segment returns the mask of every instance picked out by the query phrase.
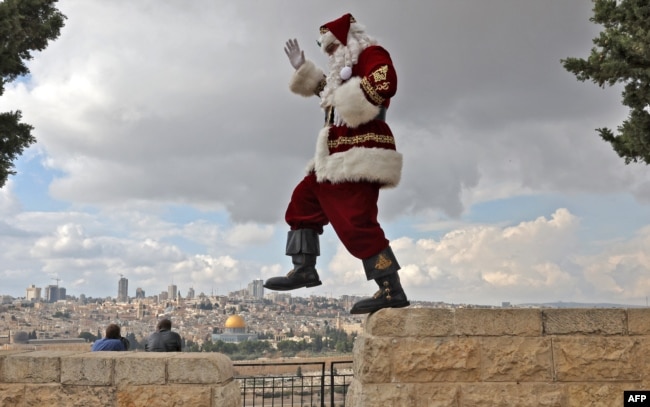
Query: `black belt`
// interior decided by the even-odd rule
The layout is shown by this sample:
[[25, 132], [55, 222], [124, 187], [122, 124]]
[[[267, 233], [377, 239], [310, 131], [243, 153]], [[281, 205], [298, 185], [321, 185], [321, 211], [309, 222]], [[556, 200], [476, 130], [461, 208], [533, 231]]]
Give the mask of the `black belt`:
[[[326, 109], [325, 114], [325, 125], [333, 125], [334, 121], [334, 112], [335, 108], [334, 107], [330, 107]], [[386, 114], [387, 108], [384, 106], [380, 106], [380, 110], [378, 114], [372, 119], [374, 120], [386, 121]]]

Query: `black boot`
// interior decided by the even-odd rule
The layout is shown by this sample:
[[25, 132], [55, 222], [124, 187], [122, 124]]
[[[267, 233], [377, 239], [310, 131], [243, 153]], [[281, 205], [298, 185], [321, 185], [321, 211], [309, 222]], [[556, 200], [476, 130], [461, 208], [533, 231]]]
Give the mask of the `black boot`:
[[269, 278], [264, 284], [264, 287], [272, 290], [285, 291], [306, 287], [312, 287], [322, 285], [315, 267], [317, 257], [320, 253], [319, 248], [318, 232], [310, 229], [299, 229], [297, 230], [289, 231], [287, 241], [286, 254], [292, 256], [292, 260], [294, 267], [286, 276]]
[[384, 308], [399, 308], [409, 306], [410, 304], [401, 285], [398, 271], [400, 267], [390, 247], [388, 247], [380, 253], [367, 259], [363, 259], [364, 267], [368, 280], [374, 279], [379, 286], [379, 290], [370, 298], [364, 299], [354, 304], [350, 312], [352, 314], [362, 314], [371, 313]]

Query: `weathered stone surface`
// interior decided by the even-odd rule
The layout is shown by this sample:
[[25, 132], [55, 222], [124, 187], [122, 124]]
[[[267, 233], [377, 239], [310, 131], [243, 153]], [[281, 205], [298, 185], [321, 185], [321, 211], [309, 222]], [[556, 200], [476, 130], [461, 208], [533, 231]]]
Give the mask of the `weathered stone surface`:
[[544, 334], [549, 335], [584, 334], [613, 335], [627, 334], [627, 315], [625, 309], [546, 309], [542, 311], [543, 319]]
[[213, 395], [213, 400], [212, 407], [241, 407], [242, 403], [239, 382], [235, 380], [231, 380], [229, 383], [218, 386], [213, 387], [212, 391]]
[[542, 332], [541, 311], [536, 309], [457, 309], [455, 312], [455, 335], [468, 336], [540, 336]]
[[8, 381], [3, 379], [3, 371], [4, 371], [3, 367], [4, 361], [8, 356], [21, 353], [24, 353], [24, 351], [8, 350], [0, 350], [0, 383], [3, 383]]
[[120, 357], [115, 360], [115, 369], [114, 378], [115, 384], [119, 386], [134, 385], [148, 385], [146, 384], [158, 385], [165, 384], [167, 380], [167, 361], [170, 356], [169, 354], [162, 352], [143, 353], [139, 352], [124, 353], [125, 357]]
[[180, 353], [167, 361], [168, 383], [189, 384], [215, 384], [222, 383], [229, 380], [233, 377], [233, 372], [232, 363], [228, 357], [218, 353]]
[[197, 406], [211, 406], [212, 399], [211, 394], [212, 390], [209, 386], [191, 385], [167, 385], [163, 386], [153, 385], [145, 386], [127, 386], [118, 388], [117, 397], [117, 407], [142, 407], [159, 406], [164, 407]]
[[74, 354], [77, 352], [63, 351], [35, 351], [37, 352], [16, 353], [8, 356], [3, 359], [2, 368], [2, 373], [0, 375], [6, 383], [58, 383], [60, 379], [60, 357]]
[[392, 381], [407, 383], [475, 381], [480, 380], [480, 344], [478, 338], [424, 338], [418, 339], [408, 338], [392, 339], [397, 345], [393, 347], [391, 356], [392, 364]]
[[454, 320], [454, 311], [450, 309], [397, 309], [387, 308], [374, 313], [367, 317], [365, 332], [369, 335], [395, 337], [402, 337], [406, 336], [417, 337], [429, 337], [448, 336], [453, 334]]
[[25, 393], [25, 384], [4, 384], [0, 383], [0, 406], [7, 407], [15, 407], [24, 405]]
[[582, 407], [586, 406], [593, 407], [602, 407], [623, 406], [623, 396], [625, 390], [642, 390], [634, 383], [577, 383], [566, 385], [568, 394], [568, 401], [565, 405], [568, 407]]
[[392, 340], [388, 338], [372, 337], [358, 337], [355, 341], [353, 350], [354, 362], [353, 366], [354, 376], [363, 383], [384, 383], [389, 381], [391, 376], [391, 355], [394, 351], [395, 346], [392, 342], [397, 340]]
[[[4, 352], [0, 355], [2, 376], [14, 382], [0, 381], [0, 407], [59, 406], [63, 407], [112, 406], [136, 407], [141, 406], [200, 406], [239, 407], [241, 403], [239, 382], [234, 380], [232, 364], [228, 358], [218, 353], [201, 354], [119, 352], [53, 351]], [[170, 384], [168, 380], [168, 366], [175, 372], [169, 375], [171, 380], [179, 382]]]
[[61, 358], [61, 383], [65, 384], [88, 385], [103, 385], [107, 386], [113, 384], [115, 359], [125, 355], [125, 353], [111, 352], [88, 352]]
[[650, 335], [650, 308], [635, 308], [627, 310], [628, 327], [628, 331], [630, 335]]
[[482, 381], [510, 381], [514, 382], [531, 381], [551, 381], [553, 377], [553, 372], [551, 339], [542, 337], [535, 338], [525, 337], [486, 337], [481, 340]]
[[567, 405], [567, 398], [566, 391], [559, 385], [555, 384], [533, 383], [505, 383], [501, 384], [491, 383], [478, 383], [474, 384], [462, 384], [460, 391], [460, 406], [465, 407], [510, 407], [514, 406], [521, 407], [563, 407]]
[[102, 406], [116, 406], [116, 392], [114, 388], [103, 386], [72, 386], [57, 384], [35, 384], [33, 385], [26, 385], [25, 394], [25, 406], [40, 406], [75, 407]]
[[554, 337], [552, 342], [557, 380], [569, 382], [582, 381], [586, 382], [595, 381], [629, 381], [642, 380], [640, 363], [642, 359], [640, 342], [634, 337], [604, 337], [590, 336], [588, 337]]
[[350, 386], [345, 405], [352, 407], [381, 406], [435, 407], [458, 407], [458, 398], [459, 386], [454, 384], [402, 384], [398, 383], [384, 384], [374, 384], [361, 386], [359, 382], [353, 381]]

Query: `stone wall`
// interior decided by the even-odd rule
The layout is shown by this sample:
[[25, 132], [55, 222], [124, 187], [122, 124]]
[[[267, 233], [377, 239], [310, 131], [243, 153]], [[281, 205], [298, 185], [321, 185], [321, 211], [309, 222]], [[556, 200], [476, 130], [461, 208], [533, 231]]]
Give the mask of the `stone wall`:
[[233, 368], [230, 359], [219, 353], [170, 353], [59, 351], [10, 351], [0, 351], [0, 406], [6, 407], [57, 406], [103, 406], [135, 407], [144, 406], [180, 406], [241, 407], [239, 383], [233, 379]]
[[650, 309], [406, 309], [384, 309], [367, 317], [364, 333], [356, 340], [354, 350], [354, 378], [348, 393], [346, 407], [379, 406], [495, 407], [584, 406], [623, 406], [624, 390], [650, 390]]

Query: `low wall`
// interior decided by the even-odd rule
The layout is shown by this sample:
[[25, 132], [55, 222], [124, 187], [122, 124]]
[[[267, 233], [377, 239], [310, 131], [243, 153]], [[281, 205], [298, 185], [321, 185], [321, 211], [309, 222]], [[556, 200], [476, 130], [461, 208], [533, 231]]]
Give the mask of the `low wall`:
[[239, 385], [233, 378], [233, 368], [230, 359], [219, 353], [169, 353], [113, 352], [47, 351], [10, 351], [0, 351], [0, 406], [12, 407], [51, 406], [117, 406], [121, 407], [166, 406], [242, 407]]
[[365, 330], [354, 344], [354, 378], [347, 396], [346, 407], [379, 406], [495, 407], [584, 406], [623, 407], [625, 390], [650, 390], [650, 309], [383, 309], [367, 317]]

